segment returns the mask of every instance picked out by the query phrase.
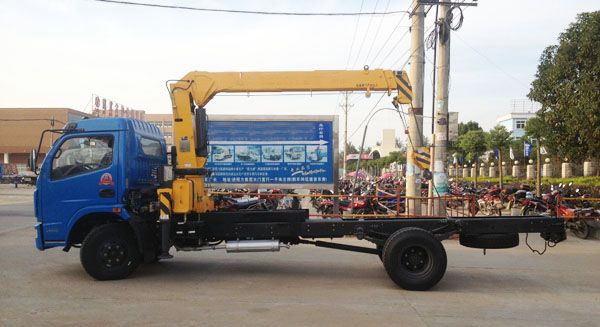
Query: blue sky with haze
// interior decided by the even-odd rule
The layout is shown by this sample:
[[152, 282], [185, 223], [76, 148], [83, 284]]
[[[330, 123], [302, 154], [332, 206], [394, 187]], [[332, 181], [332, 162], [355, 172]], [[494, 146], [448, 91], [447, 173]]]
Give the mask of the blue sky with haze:
[[[0, 38], [3, 42], [0, 54], [0, 107], [69, 107], [80, 110], [88, 109], [92, 92], [135, 108], [144, 109], [150, 113], [170, 113], [170, 102], [164, 84], [167, 79], [176, 79], [193, 70], [220, 71], [343, 69], [361, 69], [366, 63], [374, 68], [409, 69], [407, 64], [410, 36], [406, 32], [411, 21], [404, 15], [346, 17], [311, 17], [265, 16], [207, 13], [115, 5], [88, 0], [0, 0]], [[510, 111], [511, 100], [525, 98], [536, 70], [538, 58], [545, 47], [556, 42], [558, 35], [574, 20], [577, 13], [598, 10], [599, 1], [515, 1], [481, 0], [478, 7], [466, 9], [463, 27], [452, 35], [450, 110], [459, 112], [460, 121], [476, 120], [486, 128], [493, 127], [497, 116]], [[252, 97], [218, 97], [206, 106], [211, 114], [340, 114], [340, 95]], [[142, 0], [147, 2], [218, 8], [278, 11], [359, 11], [362, 1], [262, 1]], [[367, 144], [372, 145], [381, 137], [380, 128], [395, 128], [397, 135], [404, 137], [404, 128], [398, 116], [384, 111], [374, 118], [369, 128]], [[350, 114], [349, 133], [353, 133], [380, 96], [374, 94], [369, 100], [355, 94], [351, 98], [355, 104]], [[433, 53], [427, 50], [425, 112], [431, 112], [431, 74]], [[388, 1], [365, 1], [363, 10], [384, 10]], [[411, 1], [390, 1], [388, 10], [407, 10]], [[426, 19], [426, 30], [433, 24], [433, 10]], [[350, 138], [355, 144], [360, 142], [361, 129]], [[398, 28], [388, 43], [383, 43], [398, 23]], [[390, 99], [384, 98], [378, 107], [388, 106]], [[425, 130], [428, 135], [430, 121], [425, 120]], [[350, 54], [354, 35], [354, 46]]]

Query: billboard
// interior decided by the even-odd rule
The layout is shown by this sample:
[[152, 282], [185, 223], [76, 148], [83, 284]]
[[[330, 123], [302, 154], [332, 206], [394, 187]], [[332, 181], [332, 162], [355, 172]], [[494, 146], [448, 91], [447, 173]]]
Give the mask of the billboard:
[[229, 188], [233, 187], [256, 188], [280, 188], [289, 189], [312, 188], [332, 188], [337, 178], [337, 142], [337, 116], [267, 116], [209, 115], [208, 130], [209, 154], [206, 166], [213, 174], [204, 178], [209, 187]]

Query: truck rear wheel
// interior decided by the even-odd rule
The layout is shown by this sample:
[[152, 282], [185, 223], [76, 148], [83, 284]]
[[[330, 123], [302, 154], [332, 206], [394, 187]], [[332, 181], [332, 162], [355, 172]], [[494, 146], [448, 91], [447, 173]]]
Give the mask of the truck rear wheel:
[[383, 249], [383, 261], [385, 269], [392, 280], [399, 286], [405, 289], [421, 291], [428, 290], [439, 282], [445, 273], [447, 262], [446, 252], [441, 242], [434, 237], [430, 232], [419, 228], [404, 228], [393, 233], [387, 240]]
[[89, 275], [98, 280], [113, 280], [126, 278], [138, 267], [141, 261], [141, 255], [138, 250], [136, 244], [133, 234], [127, 225], [119, 223], [111, 223], [96, 227], [84, 239], [80, 253], [80, 260], [83, 267]]

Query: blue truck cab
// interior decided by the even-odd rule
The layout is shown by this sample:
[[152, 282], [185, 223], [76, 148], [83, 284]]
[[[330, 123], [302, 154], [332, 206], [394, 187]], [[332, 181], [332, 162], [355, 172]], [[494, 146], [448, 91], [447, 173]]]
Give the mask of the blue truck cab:
[[[60, 246], [67, 250], [72, 246], [81, 245], [87, 235], [97, 226], [111, 222], [123, 222], [130, 226], [136, 216], [147, 216], [153, 212], [152, 207], [156, 199], [156, 190], [159, 184], [159, 175], [167, 161], [166, 146], [163, 135], [157, 127], [142, 121], [126, 118], [96, 118], [82, 120], [75, 123], [69, 123], [47, 154], [40, 169], [34, 196], [35, 215], [38, 222], [35, 227], [37, 232], [36, 247], [40, 250]], [[142, 229], [135, 225], [132, 229], [137, 233]]]

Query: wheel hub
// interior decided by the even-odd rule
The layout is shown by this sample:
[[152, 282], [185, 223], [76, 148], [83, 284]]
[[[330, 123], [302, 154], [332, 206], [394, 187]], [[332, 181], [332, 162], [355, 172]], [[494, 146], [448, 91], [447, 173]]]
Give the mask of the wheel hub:
[[108, 268], [121, 265], [125, 263], [127, 255], [126, 247], [122, 244], [115, 242], [106, 242], [100, 249], [100, 255], [104, 266]]
[[427, 265], [429, 261], [429, 257], [427, 251], [420, 247], [414, 246], [408, 248], [402, 253], [401, 258], [401, 263], [404, 268], [412, 272], [418, 272], [423, 270]]

